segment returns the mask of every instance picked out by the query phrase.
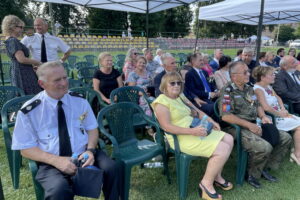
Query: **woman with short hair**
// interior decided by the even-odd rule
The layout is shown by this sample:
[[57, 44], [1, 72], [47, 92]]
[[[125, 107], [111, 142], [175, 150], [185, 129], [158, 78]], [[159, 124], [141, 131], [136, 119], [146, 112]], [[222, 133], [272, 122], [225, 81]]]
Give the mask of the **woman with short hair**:
[[[190, 155], [208, 157], [209, 159], [204, 176], [198, 185], [198, 189], [200, 197], [207, 200], [214, 199], [222, 199], [222, 196], [216, 192], [214, 185], [224, 190], [229, 190], [233, 188], [233, 185], [222, 177], [221, 173], [226, 162], [231, 152], [233, 145], [233, 136], [221, 131], [219, 124], [209, 117], [206, 119], [212, 125], [213, 129], [211, 132], [207, 128], [200, 125], [205, 113], [197, 109], [182, 93], [184, 85], [181, 76], [176, 72], [171, 72], [164, 75], [160, 85], [160, 90], [164, 94], [159, 95], [152, 104], [155, 114], [162, 129], [167, 132], [177, 135], [177, 136], [181, 151]], [[166, 135], [169, 144], [172, 149], [174, 149], [174, 141], [172, 135]]]
[[5, 44], [8, 57], [10, 58], [12, 63], [11, 66], [11, 83], [12, 85], [22, 89], [25, 93], [27, 95], [35, 94], [39, 93], [42, 89], [38, 84], [38, 79], [34, 70], [36, 70], [38, 66], [42, 64], [42, 63], [36, 60], [29, 58], [29, 49], [17, 39], [23, 35], [23, 29], [25, 25], [23, 21], [16, 16], [12, 15], [8, 15], [3, 18], [2, 24], [2, 31], [5, 36]]
[[93, 80], [93, 89], [100, 94], [101, 97], [103, 101], [109, 104], [111, 104], [110, 97], [110, 93], [115, 89], [123, 86], [122, 78], [120, 72], [117, 70], [113, 68], [113, 59], [111, 54], [107, 52], [101, 52], [98, 57], [99, 69], [94, 73]]

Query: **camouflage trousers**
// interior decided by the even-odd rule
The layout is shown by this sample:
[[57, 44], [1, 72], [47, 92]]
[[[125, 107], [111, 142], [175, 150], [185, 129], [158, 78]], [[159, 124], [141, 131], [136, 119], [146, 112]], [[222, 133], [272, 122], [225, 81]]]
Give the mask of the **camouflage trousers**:
[[[248, 162], [248, 174], [251, 175], [257, 179], [261, 177], [261, 171], [267, 168], [274, 169], [278, 169], [280, 163], [289, 149], [291, 145], [292, 140], [291, 136], [287, 133], [283, 131], [279, 131], [280, 141], [278, 145], [273, 148], [271, 144], [259, 136], [246, 129], [241, 128], [242, 147], [249, 153]], [[225, 131], [231, 134], [235, 137], [235, 129], [228, 127]]]

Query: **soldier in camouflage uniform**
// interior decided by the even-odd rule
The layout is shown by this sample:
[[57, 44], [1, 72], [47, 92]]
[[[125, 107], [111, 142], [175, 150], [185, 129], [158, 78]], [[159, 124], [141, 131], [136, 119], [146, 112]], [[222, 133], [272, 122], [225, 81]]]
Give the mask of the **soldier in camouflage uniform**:
[[[244, 62], [240, 61], [231, 64], [230, 69], [231, 82], [230, 82], [222, 89], [219, 104], [220, 115], [223, 121], [241, 126], [242, 147], [249, 153], [248, 168], [248, 177], [247, 179], [248, 183], [256, 188], [262, 187], [258, 180], [261, 176], [266, 179], [274, 183], [277, 179], [268, 173], [268, 169], [277, 169], [284, 155], [286, 154], [291, 143], [291, 136], [285, 132], [281, 131], [279, 133], [279, 144], [273, 148], [272, 145], [261, 137], [262, 131], [261, 127], [256, 125], [256, 119], [259, 117], [263, 123], [272, 123], [270, 119], [266, 116], [257, 99], [252, 87], [248, 85], [250, 73], [247, 65]], [[227, 132], [232, 133], [235, 138], [235, 132], [233, 128], [228, 128]]]

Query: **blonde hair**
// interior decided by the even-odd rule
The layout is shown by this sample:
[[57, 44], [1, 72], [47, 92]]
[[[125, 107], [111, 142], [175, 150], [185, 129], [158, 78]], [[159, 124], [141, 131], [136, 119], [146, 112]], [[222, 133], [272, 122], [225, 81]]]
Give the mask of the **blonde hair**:
[[103, 52], [99, 54], [98, 58], [98, 62], [99, 66], [101, 62], [105, 57], [111, 56], [112, 58], [112, 55], [108, 52]]
[[2, 23], [1, 27], [2, 31], [5, 36], [10, 36], [16, 26], [19, 26], [21, 23], [23, 27], [25, 25], [23, 21], [21, 19], [14, 15], [7, 15], [7, 17], [6, 15], [2, 21]]
[[147, 65], [147, 61], [145, 57], [143, 56], [138, 56], [136, 60], [139, 61], [141, 59], [143, 59]]
[[274, 71], [274, 68], [272, 67], [268, 67], [258, 66], [254, 68], [252, 73], [252, 77], [258, 82], [260, 82], [262, 77], [262, 76], [266, 76], [268, 72], [273, 71]]
[[132, 60], [131, 56], [133, 52], [137, 52], [137, 49], [133, 48], [130, 48], [127, 52], [127, 54], [125, 60], [126, 61], [132, 62]]
[[182, 82], [181, 89], [180, 88], [180, 93], [184, 92], [183, 91], [184, 86], [183, 84], [183, 80], [179, 73], [177, 72], [169, 72], [171, 73], [166, 73], [162, 78], [161, 83], [159, 87], [159, 89], [162, 93], [167, 94], [167, 84], [173, 81], [177, 81], [177, 80]]

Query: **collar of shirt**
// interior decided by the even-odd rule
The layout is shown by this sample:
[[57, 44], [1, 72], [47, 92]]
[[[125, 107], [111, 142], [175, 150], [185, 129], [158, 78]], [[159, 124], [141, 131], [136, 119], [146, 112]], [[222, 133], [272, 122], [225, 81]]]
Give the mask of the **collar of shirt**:
[[[193, 67], [194, 71], [195, 69], [197, 73], [198, 71], [198, 74], [203, 71], [201, 70], [203, 69], [200, 69]], [[203, 75], [204, 75], [204, 74], [203, 73]]]
[[215, 58], [213, 58], [214, 61], [218, 64], [219, 64], [219, 60], [218, 60]]
[[[54, 108], [56, 108], [59, 100], [53, 98], [48, 95], [46, 91], [42, 91], [44, 92], [45, 100]], [[62, 101], [64, 106], [67, 106], [68, 104], [68, 102], [67, 95], [64, 95], [60, 100]]]
[[38, 36], [42, 38], [42, 35], [44, 35], [44, 38], [46, 38], [50, 36], [51, 35], [47, 32], [43, 34], [38, 33], [36, 33]]

